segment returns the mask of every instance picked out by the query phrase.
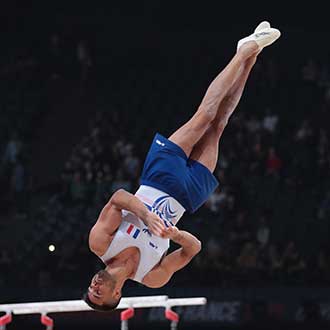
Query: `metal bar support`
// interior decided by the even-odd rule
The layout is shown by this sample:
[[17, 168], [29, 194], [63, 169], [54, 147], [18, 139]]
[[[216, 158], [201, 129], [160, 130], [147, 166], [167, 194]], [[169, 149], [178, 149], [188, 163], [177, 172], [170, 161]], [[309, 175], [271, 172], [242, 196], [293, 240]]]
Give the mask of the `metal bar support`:
[[9, 312], [5, 312], [7, 313], [1, 317], [0, 318], [0, 330], [4, 330], [6, 329], [6, 325], [12, 321], [12, 313], [8, 311]]
[[121, 318], [121, 330], [128, 330], [128, 320], [134, 316], [134, 308], [129, 308], [121, 312], [120, 316]]
[[54, 323], [53, 319], [46, 315], [47, 314], [42, 314], [40, 320], [42, 324], [46, 326], [46, 330], [53, 330], [54, 324]]
[[177, 330], [178, 326], [179, 319], [179, 315], [175, 312], [169, 308], [166, 308], [165, 311], [165, 315], [166, 319], [170, 320], [171, 322], [170, 324], [171, 330]]

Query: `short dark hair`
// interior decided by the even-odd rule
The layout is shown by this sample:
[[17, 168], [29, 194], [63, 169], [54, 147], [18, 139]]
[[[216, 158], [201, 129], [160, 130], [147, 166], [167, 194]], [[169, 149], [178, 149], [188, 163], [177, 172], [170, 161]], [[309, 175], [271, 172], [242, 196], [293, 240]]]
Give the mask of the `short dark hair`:
[[121, 296], [117, 301], [107, 304], [99, 305], [92, 302], [89, 297], [88, 294], [89, 293], [85, 293], [82, 298], [93, 310], [103, 312], [108, 312], [112, 311], [119, 305], [121, 298]]

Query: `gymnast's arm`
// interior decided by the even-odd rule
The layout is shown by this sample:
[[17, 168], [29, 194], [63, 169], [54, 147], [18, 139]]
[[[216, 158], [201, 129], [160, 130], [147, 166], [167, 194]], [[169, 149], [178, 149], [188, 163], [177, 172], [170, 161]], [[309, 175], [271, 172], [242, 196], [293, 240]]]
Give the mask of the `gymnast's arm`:
[[194, 236], [188, 232], [179, 230], [175, 227], [170, 227], [166, 229], [166, 233], [162, 237], [169, 238], [174, 242], [182, 246], [167, 256], [154, 268], [143, 278], [143, 284], [149, 287], [154, 288], [158, 288], [164, 286], [170, 279], [175, 272], [181, 269], [187, 265], [192, 259], [196, 255], [200, 252], [201, 248], [201, 242]]
[[156, 235], [160, 235], [163, 229], [163, 223], [160, 218], [153, 213], [149, 211], [146, 207], [137, 197], [123, 189], [120, 189], [114, 193], [107, 204], [103, 208], [96, 223], [92, 228], [89, 235], [89, 247], [96, 255], [103, 255], [108, 247], [112, 239], [114, 234], [122, 222], [122, 210], [126, 210], [133, 213], [143, 221], [149, 228], [152, 233]]

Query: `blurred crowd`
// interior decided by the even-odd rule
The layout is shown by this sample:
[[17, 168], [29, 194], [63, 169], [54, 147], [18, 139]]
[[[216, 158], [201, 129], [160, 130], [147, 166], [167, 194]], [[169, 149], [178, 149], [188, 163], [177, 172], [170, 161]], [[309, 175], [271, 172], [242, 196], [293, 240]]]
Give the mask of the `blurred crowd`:
[[31, 148], [37, 137], [36, 133], [42, 124], [50, 109], [50, 96], [57, 84], [59, 85], [66, 81], [83, 86], [93, 65], [88, 46], [84, 40], [78, 39], [64, 41], [58, 33], [54, 32], [44, 38], [36, 48], [31, 45], [25, 45], [23, 40], [20, 46], [9, 44], [6, 52], [0, 57], [0, 105], [1, 109], [0, 124], [0, 149], [2, 154], [0, 161], [0, 206], [1, 214], [25, 218], [29, 212], [29, 201], [33, 188], [30, 168], [31, 160]]
[[[199, 236], [203, 244], [203, 250], [186, 269], [178, 273], [172, 282], [181, 285], [190, 285], [198, 281], [199, 285], [238, 286], [319, 285], [328, 285], [330, 280], [330, 247], [328, 241], [330, 229], [330, 153], [328, 124], [330, 119], [330, 77], [327, 62], [309, 58], [299, 65], [285, 81], [282, 75], [291, 64], [277, 61], [270, 56], [255, 67], [242, 100], [226, 129], [220, 145], [220, 157], [215, 173], [220, 182], [220, 186], [201, 209], [193, 216], [185, 215], [179, 225]], [[186, 109], [184, 113], [179, 113], [190, 100], [189, 82], [194, 74], [193, 68], [203, 64], [204, 58], [185, 58], [187, 86], [180, 80], [174, 85], [174, 73], [168, 73], [169, 79], [161, 84], [152, 70], [131, 69], [128, 78], [118, 84], [109, 77], [110, 97], [91, 119], [90, 129], [73, 148], [59, 175], [57, 190], [48, 196], [47, 201], [30, 210], [33, 184], [28, 180], [29, 142], [33, 134], [14, 123], [7, 123], [7, 132], [3, 137], [1, 170], [2, 194], [9, 203], [2, 203], [15, 213], [25, 216], [33, 229], [26, 233], [15, 255], [3, 248], [0, 253], [0, 281], [10, 283], [15, 280], [6, 271], [28, 259], [34, 261], [24, 264], [25, 272], [15, 274], [21, 280], [29, 278], [29, 284], [42, 287], [67, 286], [70, 277], [77, 277], [77, 283], [86, 281], [102, 265], [88, 249], [88, 233], [104, 204], [117, 189], [123, 188], [134, 193], [138, 186], [141, 168], [153, 134], [157, 131], [165, 134], [179, 126], [181, 119], [188, 118], [195, 109]], [[47, 59], [53, 64], [45, 66], [52, 69], [39, 79], [56, 79], [67, 74], [63, 63], [68, 54], [63, 55], [61, 41], [57, 35], [52, 35]], [[73, 62], [78, 68], [78, 83], [88, 80], [94, 63], [82, 40], [77, 45]], [[161, 127], [156, 126], [160, 123], [153, 115], [162, 109], [162, 117], [168, 117]], [[45, 110], [37, 107], [32, 113], [26, 112], [26, 118], [34, 118]], [[205, 60], [211, 69], [218, 58], [208, 56]], [[198, 72], [197, 78], [209, 79], [202, 72]], [[51, 252], [46, 248], [53, 243], [56, 251]], [[125, 99], [128, 86], [130, 90], [131, 99]], [[105, 87], [99, 91], [101, 99], [106, 91]], [[34, 103], [29, 100], [21, 103], [25, 106]], [[173, 90], [182, 91], [179, 98]], [[141, 71], [146, 74], [140, 80]], [[11, 107], [9, 102], [2, 107]], [[163, 90], [167, 97], [164, 102]], [[42, 90], [40, 84], [35, 89]], [[27, 126], [32, 125], [27, 119]]]

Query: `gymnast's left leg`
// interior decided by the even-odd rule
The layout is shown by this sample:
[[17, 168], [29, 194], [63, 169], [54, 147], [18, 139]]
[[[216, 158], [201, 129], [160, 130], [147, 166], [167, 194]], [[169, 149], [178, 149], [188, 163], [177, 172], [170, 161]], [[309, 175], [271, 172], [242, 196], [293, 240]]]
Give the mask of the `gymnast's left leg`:
[[201, 139], [199, 141], [194, 147], [190, 155], [190, 158], [199, 162], [208, 168], [212, 172], [214, 171], [217, 164], [219, 148], [219, 141], [231, 115], [237, 106], [241, 97], [249, 75], [252, 68], [256, 61], [257, 54], [255, 54], [245, 61], [242, 73], [228, 94], [222, 101], [219, 107], [218, 112], [216, 117]]
[[[258, 55], [264, 47], [269, 45], [279, 38], [280, 34], [279, 30], [270, 28], [270, 25], [266, 20], [258, 25], [253, 34], [243, 39], [238, 42], [237, 51], [239, 52], [245, 45], [249, 45], [248, 50], [253, 46], [256, 46], [256, 51], [252, 52], [241, 62], [240, 73], [230, 89], [222, 99], [217, 110], [217, 114], [204, 134], [198, 142], [194, 146], [190, 154], [190, 158], [197, 161], [207, 167], [212, 172], [214, 171], [217, 164], [219, 148], [219, 141], [231, 115], [235, 109], [241, 97], [248, 78], [252, 68], [256, 61]], [[260, 43], [257, 39], [263, 36], [267, 38], [267, 42]]]
[[273, 43], [280, 35], [280, 31], [270, 27], [269, 22], [263, 22], [258, 25], [253, 34], [245, 38], [241, 39], [238, 43], [236, 53], [228, 64], [212, 82], [207, 90], [205, 95], [197, 111], [189, 121], [173, 133], [168, 139], [182, 148], [188, 158], [191, 155], [194, 149], [198, 149], [198, 145], [203, 144], [201, 139], [205, 140], [204, 135], [209, 131], [213, 121], [217, 122], [216, 118], [218, 114], [219, 107], [223, 102], [228, 103], [233, 103], [233, 89], [244, 74], [244, 69], [246, 61], [252, 56], [256, 56], [263, 48]]

